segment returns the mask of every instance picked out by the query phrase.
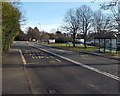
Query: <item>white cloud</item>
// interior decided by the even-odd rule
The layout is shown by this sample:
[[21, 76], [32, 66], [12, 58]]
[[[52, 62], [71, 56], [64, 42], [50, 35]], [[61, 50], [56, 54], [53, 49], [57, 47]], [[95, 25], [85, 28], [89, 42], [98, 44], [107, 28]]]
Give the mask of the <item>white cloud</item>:
[[92, 1], [99, 2], [109, 2], [113, 0], [2, 0], [2, 2], [10, 2], [8, 1], [13, 2], [20, 2], [18, 1], [27, 2], [94, 2]]
[[43, 30], [49, 32], [56, 30], [60, 27], [60, 24], [53, 24], [49, 25], [41, 25], [41, 30]]
[[21, 30], [23, 30], [26, 34], [27, 29], [30, 27], [35, 28], [36, 26], [39, 30], [44, 31], [51, 33], [55, 32], [58, 28], [59, 30], [61, 25], [59, 24], [50, 24], [48, 25], [32, 25], [28, 26], [30, 25], [21, 26]]

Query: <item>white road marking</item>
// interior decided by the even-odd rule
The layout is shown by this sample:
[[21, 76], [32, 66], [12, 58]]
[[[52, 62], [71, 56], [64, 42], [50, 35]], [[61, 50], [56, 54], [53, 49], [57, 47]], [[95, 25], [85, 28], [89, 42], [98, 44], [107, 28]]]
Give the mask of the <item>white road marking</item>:
[[56, 62], [54, 61], [49, 61], [52, 62]]
[[33, 59], [35, 59], [33, 55], [32, 58]]
[[93, 88], [96, 87], [92, 84], [87, 84], [91, 87]]
[[49, 56], [52, 58], [53, 58], [53, 56]]
[[42, 55], [41, 58], [44, 58]]
[[41, 57], [42, 56], [37, 57], [40, 59]]
[[23, 64], [26, 65], [26, 61], [22, 53], [21, 49], [19, 49], [20, 54], [22, 59]]
[[36, 64], [39, 64], [39, 62], [32, 62], [27, 64], [32, 64], [30, 65], [34, 64], [32, 65]]
[[36, 59], [39, 57], [35, 56], [35, 60]]
[[53, 55], [61, 58], [73, 63], [79, 65], [83, 67], [91, 70], [98, 73], [106, 76], [109, 77], [118, 81], [120, 81], [120, 77], [119, 77], [107, 72], [99, 70], [99, 69], [92, 67], [89, 66], [81, 63], [68, 58], [62, 56], [52, 52], [46, 50], [38, 47], [36, 47], [30, 44], [30, 46], [34, 47], [35, 48], [39, 49], [45, 52], [49, 53]]
[[48, 58], [50, 57], [46, 57], [44, 58]]
[[61, 62], [61, 60], [57, 59], [55, 59], [59, 62]]
[[[28, 83], [31, 93], [32, 94], [36, 94], [35, 90], [34, 89], [31, 85], [33, 84], [30, 82], [31, 80], [29, 76], [29, 74], [26, 68], [24, 67], [25, 72], [26, 76], [26, 79]], [[27, 65], [26, 61], [22, 53], [21, 49], [19, 49], [20, 55], [22, 59], [23, 64], [26, 65]]]

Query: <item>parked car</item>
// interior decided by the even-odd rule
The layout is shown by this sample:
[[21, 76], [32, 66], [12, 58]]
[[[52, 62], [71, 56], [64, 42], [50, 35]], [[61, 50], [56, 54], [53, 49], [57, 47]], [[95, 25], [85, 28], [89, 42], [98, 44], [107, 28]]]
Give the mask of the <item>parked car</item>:
[[88, 45], [94, 45], [94, 41], [90, 41], [85, 43]]
[[82, 43], [77, 43], [77, 45], [85, 45]]
[[72, 42], [67, 42], [64, 44], [72, 44]]

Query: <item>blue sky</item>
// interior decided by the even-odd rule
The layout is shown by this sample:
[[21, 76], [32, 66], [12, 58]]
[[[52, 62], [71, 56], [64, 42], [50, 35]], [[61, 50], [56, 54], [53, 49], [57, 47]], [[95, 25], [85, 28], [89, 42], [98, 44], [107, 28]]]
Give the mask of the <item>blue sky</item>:
[[89, 6], [93, 9], [91, 10], [98, 10], [99, 8], [99, 4], [101, 3], [97, 2], [96, 3], [84, 2], [22, 2], [22, 9], [25, 17], [27, 18], [26, 25], [20, 27], [23, 29], [23, 30], [28, 27], [31, 26], [33, 29], [36, 25], [40, 30], [40, 27], [42, 31], [43, 30], [50, 32], [53, 30], [57, 29], [58, 28], [64, 23], [63, 20], [68, 9], [69, 10], [71, 8], [77, 8], [83, 5], [84, 4]]

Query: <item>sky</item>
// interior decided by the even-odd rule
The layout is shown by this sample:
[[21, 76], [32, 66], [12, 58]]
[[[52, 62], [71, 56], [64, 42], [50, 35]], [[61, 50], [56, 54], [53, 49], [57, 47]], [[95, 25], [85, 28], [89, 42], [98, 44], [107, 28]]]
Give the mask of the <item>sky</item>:
[[58, 28], [60, 31], [60, 25], [61, 27], [64, 23], [64, 20], [63, 20], [67, 11], [72, 8], [77, 8], [85, 4], [86, 5], [90, 6], [93, 11], [94, 9], [94, 11], [99, 9], [100, 7], [100, 2], [90, 3], [92, 2], [22, 2], [22, 7], [23, 15], [25, 16], [26, 20], [26, 25], [22, 25], [21, 28], [24, 31], [26, 31], [28, 27], [33, 27], [31, 28], [37, 27], [40, 29], [38, 30], [43, 30], [48, 32], [52, 32], [57, 30]]

